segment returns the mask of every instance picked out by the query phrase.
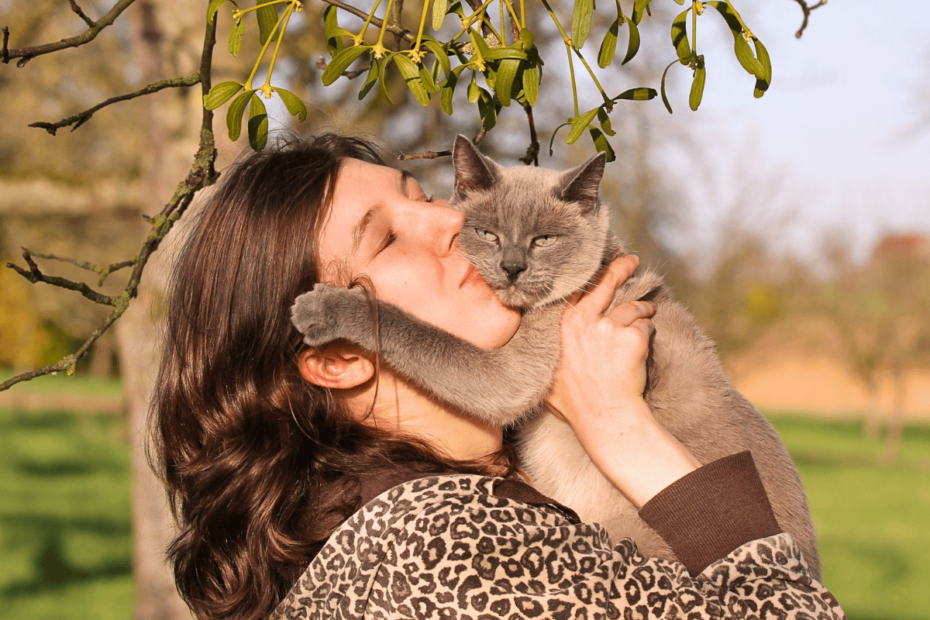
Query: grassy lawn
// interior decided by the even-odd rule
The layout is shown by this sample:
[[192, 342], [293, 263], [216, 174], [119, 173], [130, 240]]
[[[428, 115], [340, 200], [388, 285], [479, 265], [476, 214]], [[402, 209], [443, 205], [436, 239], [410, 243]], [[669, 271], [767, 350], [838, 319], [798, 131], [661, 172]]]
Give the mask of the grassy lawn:
[[[122, 418], [62, 412], [31, 413], [0, 410], [0, 618], [13, 620], [128, 619], [132, 616], [131, 532], [130, 519], [129, 457]], [[773, 421], [799, 465], [820, 537], [826, 585], [839, 597], [851, 620], [924, 620], [930, 607], [930, 482], [930, 428], [908, 428], [898, 464], [886, 468], [876, 464], [881, 442], [866, 441], [858, 424], [778, 416]], [[66, 382], [94, 394], [94, 387], [76, 377]]]

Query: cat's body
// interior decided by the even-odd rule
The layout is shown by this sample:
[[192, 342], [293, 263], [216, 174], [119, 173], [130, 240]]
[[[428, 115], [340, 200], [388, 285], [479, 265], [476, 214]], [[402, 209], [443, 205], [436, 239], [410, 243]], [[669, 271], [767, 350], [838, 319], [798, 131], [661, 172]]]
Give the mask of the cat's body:
[[[298, 298], [292, 310], [293, 322], [312, 346], [346, 338], [382, 355], [382, 361], [440, 400], [470, 415], [504, 426], [525, 419], [519, 431], [521, 463], [541, 492], [573, 508], [583, 520], [601, 523], [615, 540], [631, 536], [646, 555], [673, 558], [670, 548], [638, 516], [635, 508], [594, 466], [568, 426], [543, 409], [559, 358], [559, 323], [566, 296], [588, 283], [607, 261], [623, 253], [622, 246], [610, 230], [607, 212], [597, 206], [597, 191], [605, 163], [601, 157], [565, 174], [538, 168], [502, 168], [479, 154], [467, 140], [460, 136], [455, 149], [456, 184], [452, 204], [467, 215], [458, 243], [463, 253], [505, 303], [526, 309], [520, 328], [508, 344], [498, 350], [481, 350], [391, 305], [379, 303], [377, 343], [364, 291], [320, 285]], [[656, 304], [656, 332], [649, 363], [646, 399], [658, 421], [676, 436], [703, 464], [743, 450], [751, 450], [780, 526], [796, 538], [815, 577], [820, 578], [815, 533], [798, 473], [771, 425], [733, 388], [720, 367], [712, 342], [701, 332], [685, 309], [673, 300], [661, 277], [649, 271], [629, 279], [617, 292], [612, 305], [646, 298]]]

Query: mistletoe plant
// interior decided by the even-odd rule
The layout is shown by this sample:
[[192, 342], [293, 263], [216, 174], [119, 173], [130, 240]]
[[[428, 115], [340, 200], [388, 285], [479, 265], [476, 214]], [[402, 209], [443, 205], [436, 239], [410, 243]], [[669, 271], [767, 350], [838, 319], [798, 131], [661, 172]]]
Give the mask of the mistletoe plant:
[[[377, 86], [384, 99], [392, 102], [386, 85], [390, 73], [398, 74], [417, 101], [425, 107], [437, 95], [443, 112], [452, 116], [454, 89], [465, 84], [469, 104], [477, 106], [484, 133], [494, 128], [501, 110], [515, 101], [530, 113], [538, 100], [545, 64], [531, 28], [525, 0], [495, 0], [461, 2], [444, 0], [423, 0], [416, 35], [403, 29], [396, 23], [374, 18], [383, 0], [376, 0], [368, 14], [340, 2], [331, 2], [323, 14], [325, 44], [331, 59], [320, 78], [325, 86], [335, 83], [357, 61], [364, 61], [362, 72], [368, 71], [357, 93], [361, 101]], [[234, 55], [239, 52], [248, 14], [254, 12], [262, 48], [245, 82], [228, 81], [216, 84], [204, 99], [205, 109], [213, 110], [231, 100], [226, 117], [230, 140], [238, 140], [245, 111], [248, 106], [248, 134], [251, 147], [259, 151], [266, 144], [268, 127], [266, 109], [259, 94], [270, 99], [276, 92], [290, 113], [303, 122], [308, 108], [295, 94], [270, 82], [291, 15], [302, 10], [301, 0], [257, 0], [257, 5], [242, 9], [232, 0], [211, 0], [206, 17], [211, 23], [223, 3], [233, 3], [233, 26], [229, 34], [229, 52]], [[609, 118], [617, 102], [650, 100], [658, 96], [655, 88], [637, 87], [615, 94], [605, 90], [581, 49], [590, 35], [596, 6], [594, 0], [574, 0], [569, 34], [548, 0], [540, 0], [541, 9], [558, 31], [565, 47], [575, 113], [553, 133], [549, 149], [560, 127], [569, 127], [565, 142], [574, 144], [587, 129], [597, 150], [614, 160], [614, 152], [606, 136], [615, 135]], [[734, 51], [739, 62], [755, 79], [754, 95], [761, 98], [771, 82], [771, 62], [765, 47], [750, 30], [729, 0], [694, 1], [671, 23], [671, 38], [677, 57], [665, 70], [660, 83], [661, 97], [668, 111], [673, 112], [665, 89], [668, 70], [678, 62], [693, 70], [689, 103], [692, 111], [700, 107], [706, 76], [704, 55], [697, 52], [697, 21], [709, 5], [723, 17], [734, 37]], [[614, 0], [616, 14], [603, 36], [596, 60], [603, 69], [614, 63], [621, 26], [628, 27], [627, 45], [620, 64], [630, 63], [640, 49], [639, 25], [650, 12], [650, 0], [635, 0], [628, 16], [618, 0]], [[575, 62], [579, 62], [603, 100], [593, 110], [580, 110]], [[340, 12], [364, 16], [364, 23], [357, 33], [339, 25]], [[256, 88], [253, 83], [273, 41], [265, 82]], [[441, 36], [440, 30], [451, 15], [460, 25], [453, 36]], [[398, 35], [399, 49], [389, 49], [384, 42], [388, 29]], [[387, 0], [385, 16], [391, 16], [400, 0]], [[434, 35], [424, 32], [429, 20]]]

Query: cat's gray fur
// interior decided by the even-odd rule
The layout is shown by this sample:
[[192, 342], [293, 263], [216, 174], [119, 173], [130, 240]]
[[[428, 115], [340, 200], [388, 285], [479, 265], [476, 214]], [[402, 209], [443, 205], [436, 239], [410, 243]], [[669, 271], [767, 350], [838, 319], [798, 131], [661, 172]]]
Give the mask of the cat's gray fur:
[[[624, 252], [621, 244], [610, 230], [607, 210], [598, 206], [597, 194], [605, 163], [602, 155], [566, 173], [531, 167], [504, 168], [479, 154], [466, 138], [459, 136], [454, 149], [455, 187], [451, 205], [465, 212], [465, 222], [458, 241], [461, 251], [505, 303], [525, 309], [522, 324], [510, 342], [498, 350], [483, 350], [424, 322], [390, 304], [378, 302], [378, 343], [375, 336], [369, 304], [363, 291], [320, 284], [296, 300], [291, 317], [309, 345], [317, 346], [339, 339], [350, 340], [373, 352], [380, 351], [382, 361], [441, 401], [468, 414], [501, 426], [520, 422], [520, 461], [539, 491], [573, 508], [584, 520], [601, 523], [615, 540], [629, 536], [650, 556], [673, 558], [670, 548], [638, 517], [636, 509], [600, 472], [585, 453], [568, 425], [546, 412], [543, 404], [560, 358], [559, 323], [565, 297], [587, 284], [608, 261]], [[645, 397], [657, 419], [703, 463], [750, 449], [780, 525], [796, 538], [816, 579], [821, 574], [815, 533], [798, 473], [770, 423], [728, 382], [711, 343], [682, 306], [675, 302], [658, 274], [648, 271], [631, 278], [617, 291], [612, 305], [645, 298], [656, 304], [656, 333], [651, 351]], [[556, 242], [544, 247], [531, 245], [540, 235], [557, 235]], [[498, 235], [499, 245], [481, 237], [480, 229]]]

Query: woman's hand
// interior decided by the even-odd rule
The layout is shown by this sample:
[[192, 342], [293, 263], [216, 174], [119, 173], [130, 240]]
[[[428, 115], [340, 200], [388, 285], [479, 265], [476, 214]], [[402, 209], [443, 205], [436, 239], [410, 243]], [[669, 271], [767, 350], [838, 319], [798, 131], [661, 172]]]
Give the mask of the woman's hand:
[[600, 276], [593, 291], [576, 296], [563, 314], [561, 325], [561, 362], [546, 405], [569, 424], [593, 462], [638, 508], [669, 484], [701, 465], [676, 439], [657, 423], [643, 397], [646, 380], [646, 360], [654, 327], [650, 318], [656, 310], [650, 302], [633, 302], [621, 304], [605, 315], [616, 291], [635, 271], [639, 264], [637, 256], [624, 256], [613, 261]]

